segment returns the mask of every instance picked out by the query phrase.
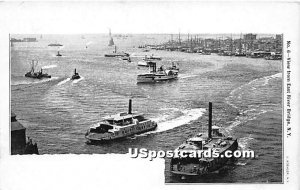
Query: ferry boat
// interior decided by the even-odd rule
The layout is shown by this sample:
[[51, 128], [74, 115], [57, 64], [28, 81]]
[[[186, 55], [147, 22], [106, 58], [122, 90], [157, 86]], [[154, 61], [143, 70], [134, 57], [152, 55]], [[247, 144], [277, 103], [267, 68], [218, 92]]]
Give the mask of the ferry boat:
[[51, 78], [51, 75], [47, 74], [48, 73], [43, 73], [42, 67], [41, 70], [39, 72], [35, 72], [35, 68], [37, 65], [38, 61], [37, 60], [35, 64], [34, 60], [32, 60], [31, 69], [31, 71], [27, 72], [25, 75], [25, 77], [40, 79], [45, 78]]
[[132, 111], [132, 102], [130, 98], [129, 102], [129, 106], [128, 113], [125, 112], [105, 117], [102, 121], [91, 126], [86, 133], [85, 136], [89, 141], [90, 143], [103, 141], [107, 141], [114, 140], [142, 133], [153, 130], [157, 127], [157, 123], [146, 118], [142, 114], [134, 113]]
[[[231, 158], [224, 157], [225, 151], [231, 151], [232, 153], [238, 149], [238, 144], [237, 139], [234, 139], [230, 136], [226, 136], [219, 131], [220, 127], [212, 126], [212, 104], [210, 101], [209, 106], [209, 114], [208, 135], [200, 133], [193, 137], [188, 139], [174, 151], [185, 152], [186, 157], [179, 157], [180, 153], [179, 153], [177, 157], [175, 156], [171, 159], [170, 168], [171, 173], [184, 179], [188, 176], [202, 176], [222, 169]], [[219, 151], [219, 157], [206, 157], [197, 155], [193, 157], [191, 155], [192, 151], [204, 150]]]
[[[156, 72], [156, 63], [154, 62], [149, 62], [150, 73], [143, 74], [139, 74], [137, 77], [137, 83], [150, 83], [164, 81], [176, 79], [178, 78], [178, 70], [170, 69], [164, 69], [162, 65]], [[152, 72], [151, 70], [152, 67]]]
[[72, 80], [79, 79], [80, 79], [80, 77], [78, 73], [77, 74], [76, 69], [75, 67], [74, 73], [71, 78]]
[[115, 50], [111, 53], [106, 54], [103, 56], [108, 57], [128, 57], [131, 56], [127, 53], [123, 52], [117, 52], [117, 46], [115, 46]]

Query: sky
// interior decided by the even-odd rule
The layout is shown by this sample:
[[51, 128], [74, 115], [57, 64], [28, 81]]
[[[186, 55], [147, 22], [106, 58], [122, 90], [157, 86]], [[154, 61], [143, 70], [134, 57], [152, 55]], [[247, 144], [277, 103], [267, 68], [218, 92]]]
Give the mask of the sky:
[[160, 2], [156, 1], [142, 1], [86, 2], [55, 2], [4, 2], [0, 3], [0, 7], [6, 16], [0, 18], [4, 30], [8, 29], [10, 33], [37, 33], [50, 34], [65, 33], [69, 34], [74, 33], [107, 33], [109, 27], [115, 33], [177, 33], [180, 31], [182, 33], [246, 33], [250, 32], [257, 33], [283, 33], [283, 29], [289, 28], [290, 20], [295, 19], [295, 15], [291, 14], [292, 10], [299, 8], [291, 3], [269, 2], [260, 3], [254, 2], [200, 2], [194, 1], [190, 2], [180, 1], [173, 2], [167, 1]]

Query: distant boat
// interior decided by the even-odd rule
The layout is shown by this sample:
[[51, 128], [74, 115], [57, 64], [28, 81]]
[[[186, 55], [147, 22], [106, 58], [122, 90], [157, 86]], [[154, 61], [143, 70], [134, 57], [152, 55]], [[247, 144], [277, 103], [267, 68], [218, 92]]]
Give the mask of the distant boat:
[[128, 62], [131, 62], [131, 60], [129, 56], [127, 57], [122, 57], [118, 59], [123, 60]]
[[76, 70], [75, 68], [74, 73], [71, 78], [72, 80], [79, 79], [80, 79], [80, 77], [78, 73], [77, 74]]
[[117, 47], [115, 45], [115, 50], [111, 53], [106, 54], [103, 56], [108, 57], [128, 57], [131, 56], [127, 53], [123, 52], [118, 53], [117, 51]]
[[150, 62], [153, 62], [151, 61], [140, 61], [136, 64], [139, 66], [143, 66], [148, 67]]
[[115, 45], [113, 39], [111, 35], [111, 29], [109, 29], [109, 36], [110, 38], [108, 46], [112, 46]]
[[162, 65], [156, 72], [156, 63], [154, 62], [150, 62], [149, 65], [151, 70], [152, 67], [152, 71], [149, 72], [151, 73], [142, 74], [138, 75], [137, 78], [137, 83], [149, 83], [165, 81], [175, 79], [179, 78], [178, 77], [178, 70], [170, 69], [164, 69]]
[[145, 57], [143, 60], [147, 61], [156, 60], [161, 60], [161, 57], [155, 56], [152, 54], [152, 55], [148, 57], [146, 54]]
[[56, 43], [52, 43], [47, 46], [64, 46], [62, 44]]
[[57, 56], [62, 56], [58, 50], [56, 57]]
[[37, 60], [35, 64], [33, 59], [32, 61], [31, 67], [31, 71], [27, 72], [25, 75], [25, 77], [40, 79], [45, 78], [51, 78], [51, 75], [46, 74], [48, 73], [43, 73], [43, 72], [42, 68], [39, 72], [35, 72], [35, 68], [37, 65], [38, 61]]

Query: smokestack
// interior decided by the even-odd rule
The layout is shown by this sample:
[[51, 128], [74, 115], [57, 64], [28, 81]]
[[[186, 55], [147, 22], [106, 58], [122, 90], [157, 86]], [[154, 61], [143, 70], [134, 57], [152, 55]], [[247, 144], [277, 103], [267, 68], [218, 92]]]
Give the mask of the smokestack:
[[128, 110], [128, 114], [132, 114], [132, 101], [133, 100], [129, 99], [129, 105]]
[[212, 131], [212, 102], [209, 102], [209, 114], [208, 129], [208, 138], [212, 138], [212, 133], [211, 135]]

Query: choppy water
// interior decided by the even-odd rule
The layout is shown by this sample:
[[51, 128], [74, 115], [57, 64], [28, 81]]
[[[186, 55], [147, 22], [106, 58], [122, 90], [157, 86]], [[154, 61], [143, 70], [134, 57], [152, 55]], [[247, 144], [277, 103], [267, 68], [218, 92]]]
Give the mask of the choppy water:
[[[282, 182], [282, 85], [281, 62], [261, 59], [253, 59], [242, 57], [224, 57], [216, 55], [201, 55], [176, 52], [157, 51], [153, 50], [146, 53], [135, 47], [144, 43], [157, 43], [167, 37], [156, 35], [149, 36], [136, 35], [126, 38], [114, 38], [115, 43], [119, 46], [119, 51], [125, 51], [133, 54], [131, 63], [122, 61], [117, 58], [106, 58], [103, 54], [112, 52], [113, 48], [107, 46], [109, 37], [104, 35], [85, 35], [85, 40], [79, 35], [64, 36], [60, 35], [45, 35], [35, 43], [15, 43], [11, 50], [11, 106], [20, 122], [27, 128], [27, 134], [37, 142], [41, 154], [90, 153], [127, 153], [129, 148], [145, 148], [153, 150], [172, 150], [193, 134], [201, 130], [201, 125], [206, 125], [208, 101], [213, 101], [213, 123], [222, 126], [226, 132], [238, 138], [240, 149], [253, 149], [259, 158], [253, 159], [241, 159], [230, 168], [226, 174], [215, 174], [199, 179], [192, 179], [188, 182], [217, 182], [221, 183], [232, 182], [250, 183], [255, 182]], [[133, 99], [133, 110], [144, 113], [148, 117], [158, 122], [158, 127], [155, 131], [118, 141], [100, 145], [87, 145], [84, 135], [89, 126], [105, 115], [126, 111], [129, 97]], [[180, 75], [178, 80], [154, 84], [136, 84], [136, 77], [138, 73], [148, 72], [148, 68], [138, 68], [136, 64], [146, 54], [153, 54], [164, 58], [159, 64], [169, 65], [171, 60], [176, 60], [180, 62]], [[31, 59], [39, 59], [38, 68], [43, 68], [47, 73], [52, 75], [51, 79], [36, 80], [23, 77], [25, 73], [29, 71], [29, 63]], [[170, 174], [169, 169], [169, 159], [166, 159], [166, 182], [183, 182]], [[75, 67], [83, 78], [75, 81], [69, 80]], [[55, 42], [65, 44], [60, 48], [46, 46]], [[61, 50], [62, 57], [56, 57], [57, 50]]]

